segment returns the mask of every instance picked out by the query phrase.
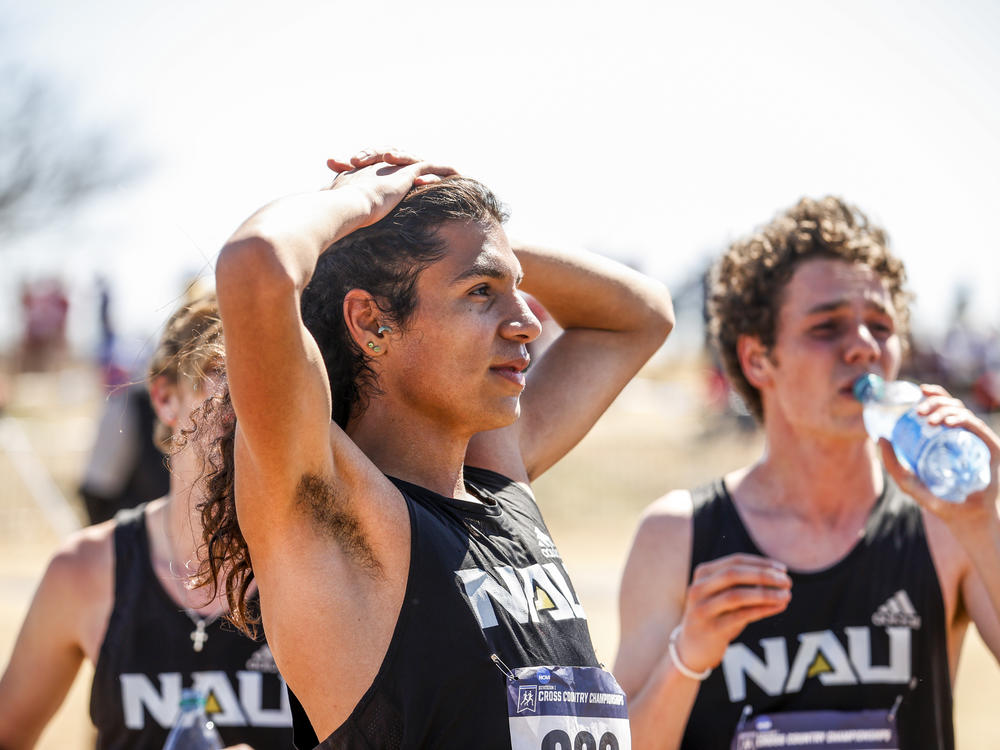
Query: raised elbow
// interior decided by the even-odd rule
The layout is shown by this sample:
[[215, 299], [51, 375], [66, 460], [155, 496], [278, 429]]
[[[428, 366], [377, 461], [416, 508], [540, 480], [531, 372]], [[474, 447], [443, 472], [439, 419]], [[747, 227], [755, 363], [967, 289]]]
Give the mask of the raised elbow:
[[221, 306], [238, 301], [244, 304], [270, 304], [273, 299], [295, 293], [295, 279], [282, 262], [275, 244], [264, 236], [252, 235], [230, 239], [220, 252], [216, 266], [216, 287]]
[[665, 285], [659, 282], [651, 280], [650, 286], [645, 295], [645, 313], [642, 326], [643, 330], [647, 332], [651, 340], [655, 340], [657, 347], [665, 341], [675, 326], [675, 315], [671, 297]]

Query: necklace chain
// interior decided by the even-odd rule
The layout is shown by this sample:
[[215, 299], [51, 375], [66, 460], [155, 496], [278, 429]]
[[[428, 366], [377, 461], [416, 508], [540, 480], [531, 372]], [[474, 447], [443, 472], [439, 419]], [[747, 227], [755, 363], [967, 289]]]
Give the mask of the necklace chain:
[[[222, 612], [220, 611], [206, 617], [201, 616], [198, 612], [191, 608], [182, 605], [182, 610], [196, 627], [190, 635], [194, 652], [201, 652], [208, 637], [205, 629], [211, 625], [221, 616]], [[169, 503], [173, 498], [169, 498], [167, 502], [162, 508], [162, 527], [167, 545], [169, 580], [174, 581], [181, 581], [183, 577], [174, 573], [174, 547], [169, 530], [168, 518], [169, 512]], [[191, 560], [189, 559], [184, 565], [184, 569], [189, 572]], [[187, 588], [183, 582], [181, 582], [181, 586], [186, 596]]]

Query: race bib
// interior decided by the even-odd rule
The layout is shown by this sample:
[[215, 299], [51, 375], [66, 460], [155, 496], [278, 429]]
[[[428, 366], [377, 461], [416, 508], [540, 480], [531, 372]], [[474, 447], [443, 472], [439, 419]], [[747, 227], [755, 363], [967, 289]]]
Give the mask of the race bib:
[[866, 710], [854, 712], [830, 711], [810, 711], [763, 714], [750, 719], [738, 728], [731, 745], [731, 750], [755, 750], [769, 748], [824, 750], [899, 750], [899, 746], [893, 712], [885, 710]]
[[507, 697], [512, 750], [631, 750], [631, 742], [625, 694], [612, 675], [605, 670], [595, 667], [524, 667], [514, 670], [514, 678], [507, 681]]

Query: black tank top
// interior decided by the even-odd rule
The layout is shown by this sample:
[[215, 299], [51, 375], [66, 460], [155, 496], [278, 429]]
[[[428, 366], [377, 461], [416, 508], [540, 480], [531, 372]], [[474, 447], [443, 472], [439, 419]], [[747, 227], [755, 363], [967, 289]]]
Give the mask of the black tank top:
[[[722, 663], [701, 686], [681, 744], [685, 750], [728, 748], [738, 725], [750, 716], [795, 711], [897, 709], [896, 718], [901, 750], [953, 750], [952, 699], [943, 601], [919, 507], [886, 477], [885, 490], [876, 503], [859, 542], [843, 559], [823, 571], [808, 573], [791, 572], [792, 598], [785, 612], [751, 624], [730, 644]], [[692, 572], [697, 564], [737, 552], [762, 554], [746, 530], [722, 481], [694, 490]]]
[[[508, 669], [539, 665], [598, 666], [584, 613], [531, 493], [509, 479], [492, 471], [465, 467], [465, 485], [482, 503], [451, 499], [409, 483], [391, 478], [406, 499], [411, 525], [411, 557], [405, 596], [391, 642], [377, 676], [344, 724], [322, 743], [321, 748], [477, 748], [510, 748], [505, 675], [490, 656], [496, 655]], [[313, 748], [318, 741], [303, 711], [292, 696], [296, 748]]]
[[208, 693], [207, 707], [226, 745], [245, 741], [257, 750], [292, 747], [291, 719], [286, 690], [266, 643], [248, 638], [220, 618], [207, 626], [201, 652], [194, 650], [194, 622], [164, 591], [152, 568], [143, 505], [118, 513], [114, 535], [115, 576], [114, 604], [96, 666], [89, 710], [98, 732], [97, 750], [161, 750], [178, 711], [181, 689], [196, 684]]

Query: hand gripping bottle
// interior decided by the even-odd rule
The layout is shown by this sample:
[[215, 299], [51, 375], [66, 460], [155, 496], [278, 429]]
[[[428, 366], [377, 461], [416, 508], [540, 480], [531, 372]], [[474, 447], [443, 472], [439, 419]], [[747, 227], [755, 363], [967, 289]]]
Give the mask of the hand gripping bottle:
[[195, 688], [185, 688], [182, 692], [180, 703], [180, 712], [162, 750], [222, 750], [223, 743], [212, 721], [207, 718], [205, 707], [205, 696]]
[[961, 503], [969, 493], [985, 488], [990, 483], [990, 453], [984, 442], [968, 430], [940, 425], [929, 425], [923, 417], [917, 415], [915, 407], [924, 397], [918, 385], [904, 381], [886, 382], [878, 375], [868, 374], [859, 378], [853, 385], [853, 394], [863, 405], [863, 417], [867, 432], [876, 440], [882, 436], [890, 441], [900, 462], [911, 469], [933, 494], [947, 501]]

